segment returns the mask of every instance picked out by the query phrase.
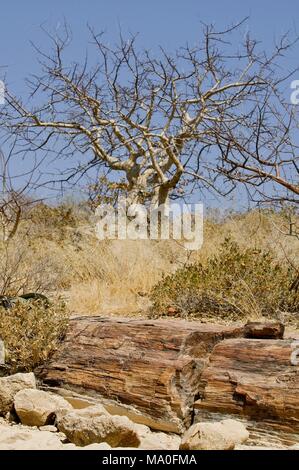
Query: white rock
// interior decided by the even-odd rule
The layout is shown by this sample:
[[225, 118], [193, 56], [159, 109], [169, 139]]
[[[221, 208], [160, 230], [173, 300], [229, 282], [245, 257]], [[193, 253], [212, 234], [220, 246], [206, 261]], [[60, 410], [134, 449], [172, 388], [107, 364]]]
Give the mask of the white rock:
[[229, 419], [218, 422], [204, 422], [195, 424], [188, 429], [182, 438], [180, 449], [191, 450], [233, 450], [236, 444], [241, 444], [247, 440], [249, 436], [249, 434], [244, 425], [238, 421]]
[[169, 435], [165, 433], [159, 432], [149, 432], [141, 438], [141, 442], [138, 449], [147, 450], [178, 450], [180, 445], [181, 440], [179, 436], [172, 434]]
[[[112, 448], [106, 443], [96, 443], [88, 445], [83, 447], [77, 446], [76, 445], [72, 443], [68, 443], [68, 444], [63, 445], [62, 450], [108, 450]], [[116, 448], [112, 449], [115, 450], [115, 449]]]
[[15, 395], [20, 391], [24, 389], [36, 389], [36, 384], [35, 377], [33, 373], [18, 373], [13, 375], [5, 377], [0, 377], [0, 414], [4, 415], [12, 410]]
[[236, 444], [241, 444], [247, 441], [249, 437], [249, 433], [247, 430], [245, 425], [241, 422], [237, 420], [231, 419], [226, 419], [221, 421], [221, 425], [225, 428], [225, 431], [235, 443]]
[[55, 427], [57, 426], [51, 425], [44, 425], [39, 427], [40, 431], [45, 431], [57, 433], [58, 431], [59, 430]]
[[0, 424], [0, 450], [58, 450], [62, 449], [63, 445], [55, 433], [45, 431], [41, 431], [37, 429], [27, 428], [23, 426], [4, 426]]
[[104, 407], [100, 405], [97, 405], [78, 410], [74, 410], [57, 418], [57, 423], [58, 429], [64, 433], [70, 441], [78, 446], [86, 446], [90, 444], [97, 443], [106, 442], [112, 447], [139, 447], [141, 440], [136, 429], [136, 425], [126, 417], [122, 416], [113, 416], [108, 414]]
[[44, 391], [33, 389], [20, 390], [15, 396], [14, 401], [14, 407], [16, 412], [22, 423], [22, 424], [30, 426], [42, 426], [53, 423], [57, 415], [73, 409], [71, 405], [61, 397]]

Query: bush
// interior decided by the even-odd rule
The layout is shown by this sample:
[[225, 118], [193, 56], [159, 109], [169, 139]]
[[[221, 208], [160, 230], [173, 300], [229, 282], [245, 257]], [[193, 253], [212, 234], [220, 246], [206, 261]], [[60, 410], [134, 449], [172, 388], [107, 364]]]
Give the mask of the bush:
[[44, 249], [40, 246], [35, 249], [27, 241], [17, 237], [8, 243], [4, 244], [0, 242], [0, 295], [13, 296], [30, 292], [46, 293], [54, 290], [59, 282], [65, 268], [62, 264], [61, 260], [54, 256], [53, 253], [47, 254]]
[[276, 317], [280, 312], [299, 313], [299, 292], [290, 288], [296, 274], [295, 269], [277, 262], [272, 252], [249, 248], [241, 249], [237, 243], [227, 238], [221, 246], [219, 252], [210, 258], [203, 264], [197, 263], [186, 266], [178, 270], [173, 274], [163, 278], [153, 289], [150, 296], [152, 306], [150, 315], [153, 317], [167, 314], [169, 307], [180, 316], [187, 317], [215, 317], [227, 320], [238, 320], [247, 318]]
[[4, 343], [6, 359], [6, 363], [11, 373], [18, 371], [30, 371], [47, 360], [50, 355], [54, 352], [59, 342], [65, 334], [68, 321], [68, 315], [66, 311], [64, 303], [60, 301], [47, 305], [41, 300], [17, 302], [12, 308], [7, 310], [0, 306], [0, 337]]

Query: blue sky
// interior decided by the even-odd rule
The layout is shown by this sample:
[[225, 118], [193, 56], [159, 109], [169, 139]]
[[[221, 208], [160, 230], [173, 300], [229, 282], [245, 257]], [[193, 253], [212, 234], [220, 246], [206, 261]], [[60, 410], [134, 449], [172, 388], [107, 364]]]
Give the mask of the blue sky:
[[[35, 0], [11, 0], [7, 2], [1, 2], [0, 29], [0, 45], [1, 49], [0, 76], [5, 73], [10, 86], [19, 95], [26, 97], [24, 79], [39, 70], [35, 54], [30, 41], [47, 49], [48, 41], [40, 25], [49, 30], [60, 29], [65, 19], [70, 26], [73, 33], [73, 41], [68, 51], [68, 60], [78, 60], [84, 56], [89, 39], [87, 24], [91, 25], [98, 31], [104, 31], [108, 42], [116, 42], [120, 27], [124, 36], [130, 33], [139, 33], [138, 43], [140, 47], [155, 49], [160, 45], [169, 51], [173, 50], [187, 42], [194, 43], [200, 39], [201, 23], [214, 23], [219, 29], [223, 29], [249, 15], [249, 20], [243, 28], [245, 33], [249, 30], [254, 37], [261, 41], [265, 49], [270, 48], [274, 41], [287, 31], [299, 32], [298, 2], [294, 0], [275, 2], [268, 0], [251, 0], [250, 3], [233, 0], [152, 0], [148, 1], [136, 0], [53, 0], [46, 2]], [[289, 54], [288, 60], [285, 64], [287, 68], [292, 68], [299, 63], [299, 44]]]
[[[248, 29], [269, 48], [275, 39], [288, 30], [299, 30], [298, 2], [294, 0], [275, 2], [268, 0], [253, 0], [246, 2], [231, 0], [152, 0], [148, 1], [136, 0], [53, 0], [46, 2], [35, 0], [12, 0], [8, 2], [1, 2], [0, 31], [1, 65], [6, 65], [5, 69], [9, 82], [18, 91], [22, 92], [24, 78], [37, 69], [36, 57], [29, 42], [47, 45], [45, 34], [41, 30], [40, 25], [52, 30], [59, 27], [65, 19], [71, 27], [74, 37], [73, 44], [69, 51], [70, 58], [76, 59], [84, 54], [88, 40], [87, 23], [99, 31], [105, 31], [107, 40], [115, 42], [120, 26], [125, 36], [128, 32], [139, 33], [139, 44], [150, 49], [161, 45], [170, 51], [187, 42], [194, 43], [200, 36], [201, 22], [215, 23], [220, 29], [247, 16], [251, 16], [243, 30]], [[291, 54], [290, 61], [295, 62], [299, 60], [299, 46]]]

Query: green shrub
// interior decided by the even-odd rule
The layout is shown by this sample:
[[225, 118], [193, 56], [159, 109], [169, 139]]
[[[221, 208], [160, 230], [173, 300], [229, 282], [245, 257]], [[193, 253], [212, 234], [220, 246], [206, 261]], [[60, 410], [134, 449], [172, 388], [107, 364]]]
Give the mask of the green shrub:
[[17, 302], [11, 309], [5, 309], [0, 306], [0, 337], [4, 343], [5, 351], [5, 362], [11, 372], [22, 371], [30, 371], [47, 360], [50, 355], [54, 352], [59, 342], [65, 333], [68, 321], [68, 316], [65, 306], [63, 302], [58, 302], [47, 305], [41, 300]]
[[153, 289], [150, 296], [152, 302], [151, 317], [166, 315], [170, 306], [179, 316], [188, 317], [215, 317], [227, 320], [238, 320], [246, 318], [270, 317], [277, 316], [280, 312], [299, 313], [299, 292], [289, 288], [296, 274], [295, 270], [288, 265], [279, 264], [271, 252], [253, 248], [241, 249], [237, 243], [227, 238], [217, 254], [207, 259], [204, 264], [198, 263], [192, 264], [178, 270], [173, 274], [163, 278]]

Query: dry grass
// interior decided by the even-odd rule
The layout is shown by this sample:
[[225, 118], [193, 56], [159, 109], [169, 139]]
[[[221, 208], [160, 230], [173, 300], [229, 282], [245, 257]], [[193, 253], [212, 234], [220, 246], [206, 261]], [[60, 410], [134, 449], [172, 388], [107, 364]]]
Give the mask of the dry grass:
[[97, 258], [102, 271], [99, 276], [88, 275], [83, 282], [72, 284], [69, 293], [69, 306], [72, 312], [79, 312], [85, 314], [102, 314], [109, 315], [113, 314], [128, 315], [134, 315], [143, 311], [147, 305], [146, 295], [154, 284], [158, 282], [164, 272], [171, 272], [175, 266], [170, 248], [168, 243], [161, 244], [154, 242], [122, 240], [124, 241], [112, 241], [107, 244], [100, 243], [94, 253], [93, 264]]
[[11, 373], [18, 371], [28, 371], [32, 370], [37, 366], [45, 362], [49, 356], [53, 353], [66, 330], [68, 321], [68, 315], [63, 301], [57, 302], [46, 305], [41, 301], [26, 301], [16, 303], [11, 309], [7, 310], [0, 306], [0, 336], [4, 343], [5, 347], [5, 363]]
[[[1, 247], [0, 269], [7, 274], [7, 266], [12, 266], [12, 260], [21, 253], [25, 253], [18, 267], [18, 276], [10, 286], [9, 293], [13, 294], [31, 290], [52, 294], [64, 294], [70, 313], [108, 315], [113, 314], [130, 315], [143, 314], [150, 304], [147, 295], [151, 288], [165, 275], [172, 273], [187, 262], [202, 262], [218, 252], [221, 244], [228, 235], [242, 247], [271, 249], [278, 261], [299, 266], [299, 241], [294, 237], [285, 236], [283, 232], [288, 232], [288, 222], [284, 215], [268, 211], [254, 211], [241, 215], [232, 214], [223, 219], [210, 217], [205, 221], [204, 232], [204, 244], [201, 250], [190, 254], [175, 241], [109, 241], [101, 242], [94, 236], [92, 217], [84, 210], [79, 207], [65, 207], [53, 209], [40, 205], [33, 214], [30, 221], [23, 222], [17, 235], [12, 241], [9, 248], [9, 259], [4, 260], [4, 251]], [[26, 280], [20, 289], [19, 277]]]

